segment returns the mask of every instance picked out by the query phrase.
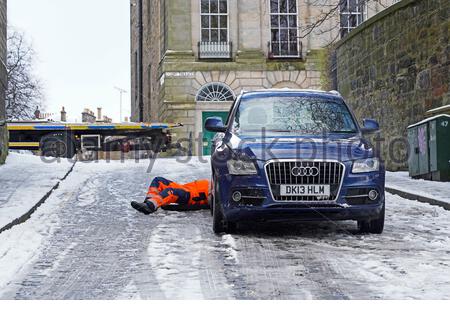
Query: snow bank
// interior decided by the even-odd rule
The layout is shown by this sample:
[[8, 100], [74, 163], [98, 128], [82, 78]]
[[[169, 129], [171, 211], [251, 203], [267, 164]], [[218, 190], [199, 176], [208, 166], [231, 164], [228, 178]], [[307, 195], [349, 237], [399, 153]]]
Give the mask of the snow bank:
[[423, 180], [419, 180], [410, 178], [408, 172], [386, 172], [386, 186], [401, 191], [422, 196], [445, 202], [450, 203], [450, 182], [440, 182]]
[[11, 153], [8, 157], [5, 165], [0, 167], [0, 228], [2, 228], [16, 219], [24, 215], [46, 194], [51, 190], [58, 181], [64, 177], [72, 165], [71, 161], [65, 159], [58, 161], [57, 160], [44, 162], [40, 157], [28, 154]]
[[15, 277], [33, 261], [33, 259], [41, 254], [40, 249], [43, 239], [51, 235], [54, 229], [59, 224], [59, 219], [57, 214], [53, 207], [58, 206], [59, 199], [54, 198], [41, 206], [42, 211], [32, 216], [27, 223], [15, 226], [12, 230], [6, 231], [0, 234], [0, 254], [1, 258], [0, 265], [0, 289], [5, 288]]

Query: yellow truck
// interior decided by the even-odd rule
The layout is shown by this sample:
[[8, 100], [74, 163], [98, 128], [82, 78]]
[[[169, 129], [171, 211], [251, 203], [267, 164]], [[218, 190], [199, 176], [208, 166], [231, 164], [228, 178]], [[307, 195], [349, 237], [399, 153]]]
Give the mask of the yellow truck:
[[7, 122], [7, 126], [9, 133], [9, 149], [32, 150], [40, 150], [42, 155], [50, 157], [72, 158], [77, 152], [82, 150], [101, 151], [116, 151], [112, 149], [117, 147], [117, 142], [127, 144], [128, 141], [142, 141], [133, 145], [142, 150], [152, 151], [156, 153], [169, 149], [172, 145], [170, 129], [181, 127], [183, 124], [166, 123], [68, 123], [45, 121]]

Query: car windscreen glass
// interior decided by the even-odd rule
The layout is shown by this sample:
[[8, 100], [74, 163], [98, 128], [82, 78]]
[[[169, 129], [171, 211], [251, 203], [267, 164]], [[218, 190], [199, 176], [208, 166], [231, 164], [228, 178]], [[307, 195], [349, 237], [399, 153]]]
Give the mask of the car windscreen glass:
[[338, 101], [305, 97], [281, 97], [258, 97], [246, 99], [242, 99], [234, 118], [233, 128], [233, 132], [238, 135], [261, 135], [263, 131], [284, 134], [300, 134], [311, 135], [337, 133], [357, 133], [357, 127], [353, 118], [346, 105]]

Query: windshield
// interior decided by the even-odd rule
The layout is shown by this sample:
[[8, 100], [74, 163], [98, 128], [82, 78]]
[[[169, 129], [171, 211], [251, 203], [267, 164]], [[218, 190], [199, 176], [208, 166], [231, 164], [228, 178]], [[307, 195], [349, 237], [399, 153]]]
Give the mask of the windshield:
[[261, 134], [264, 129], [267, 132], [304, 134], [309, 135], [336, 133], [357, 133], [357, 128], [355, 122], [347, 107], [342, 103], [330, 100], [305, 97], [261, 97], [259, 98], [243, 99], [240, 104], [235, 116], [233, 126], [233, 132], [238, 135], [254, 135]]

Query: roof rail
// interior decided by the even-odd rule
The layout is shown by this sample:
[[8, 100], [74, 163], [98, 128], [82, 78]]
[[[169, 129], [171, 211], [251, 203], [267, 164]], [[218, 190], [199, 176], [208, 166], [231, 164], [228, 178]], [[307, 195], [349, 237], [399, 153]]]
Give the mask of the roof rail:
[[342, 95], [336, 90], [333, 90], [329, 91], [329, 93], [334, 95], [337, 96], [342, 97]]

